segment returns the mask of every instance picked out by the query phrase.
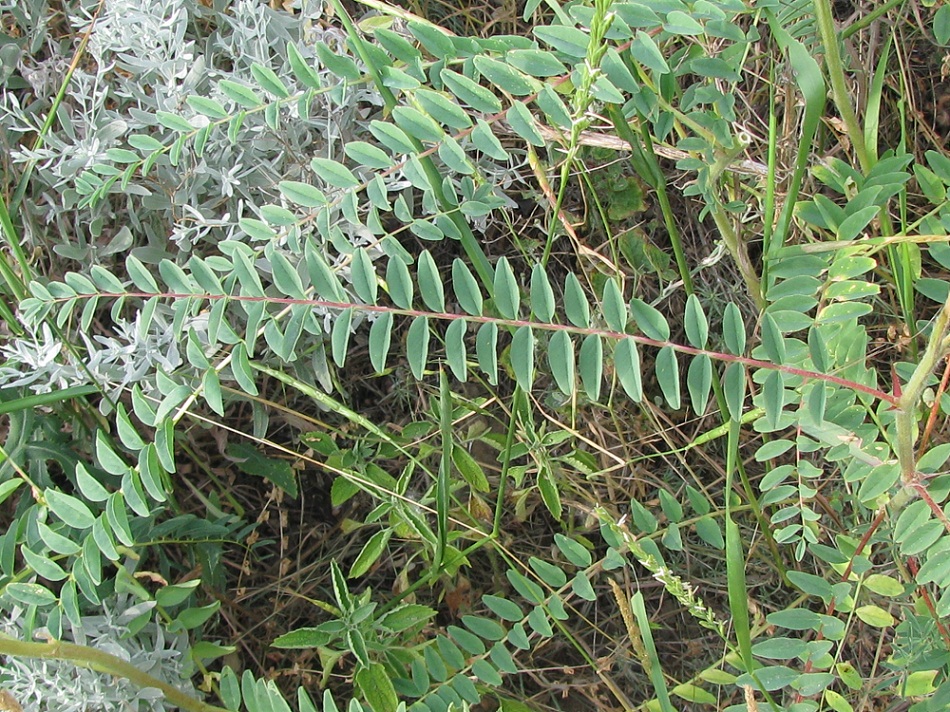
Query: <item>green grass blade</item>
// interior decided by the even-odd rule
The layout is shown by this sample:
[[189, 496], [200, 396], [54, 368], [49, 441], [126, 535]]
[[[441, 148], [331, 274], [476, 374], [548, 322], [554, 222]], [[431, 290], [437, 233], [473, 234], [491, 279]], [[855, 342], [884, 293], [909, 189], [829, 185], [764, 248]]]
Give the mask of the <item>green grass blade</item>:
[[728, 597], [738, 649], [746, 670], [750, 672], [754, 669], [753, 664], [750, 622], [745, 575], [745, 559], [739, 527], [732, 518], [732, 508], [731, 504], [733, 475], [735, 471], [738, 455], [740, 424], [731, 420], [729, 430], [727, 448], [725, 503], [725, 529]]
[[630, 599], [631, 609], [634, 614], [649, 665], [649, 675], [654, 688], [661, 712], [675, 712], [665, 680], [662, 667], [651, 632], [649, 617], [646, 612], [643, 595], [639, 590]]
[[452, 466], [453, 437], [452, 426], [452, 399], [446, 372], [443, 368], [440, 372], [440, 398], [439, 402], [440, 416], [440, 431], [442, 443], [442, 454], [436, 484], [437, 545], [433, 569], [438, 572], [443, 566], [448, 545], [448, 512], [450, 505], [450, 477]]

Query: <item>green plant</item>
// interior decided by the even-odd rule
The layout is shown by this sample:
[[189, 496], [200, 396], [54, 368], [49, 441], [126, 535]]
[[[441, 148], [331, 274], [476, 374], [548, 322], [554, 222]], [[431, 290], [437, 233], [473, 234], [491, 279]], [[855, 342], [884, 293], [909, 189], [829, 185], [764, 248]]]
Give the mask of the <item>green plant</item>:
[[[325, 620], [279, 634], [278, 649], [316, 649], [326, 681], [338, 665], [351, 684], [349, 710], [444, 709], [476, 704], [488, 693], [514, 709], [515, 700], [496, 689], [547, 641], [560, 637], [625, 709], [688, 702], [796, 710], [855, 709], [865, 695], [920, 699], [918, 710], [937, 709], [950, 690], [944, 658], [921, 659], [922, 639], [950, 646], [940, 620], [950, 606], [945, 465], [950, 449], [917, 434], [921, 418], [949, 410], [933, 372], [950, 351], [950, 289], [942, 275], [923, 279], [921, 242], [938, 268], [950, 269], [946, 233], [950, 162], [933, 150], [923, 166], [904, 146], [878, 154], [872, 120], [861, 127], [850, 105], [827, 0], [815, 0], [816, 25], [791, 32], [801, 7], [749, 8], [726, 2], [549, 4], [553, 19], [528, 37], [460, 38], [403, 11], [357, 22], [334, 4], [342, 29], [293, 22], [245, 2], [216, 20], [209, 56], [198, 55], [197, 6], [177, 1], [162, 62], [141, 59], [154, 49], [120, 23], [126, 4], [111, 4], [93, 41], [100, 65], [132, 40], [121, 114], [100, 108], [85, 117], [89, 136], [47, 135], [46, 144], [19, 153], [66, 203], [58, 224], [91, 219], [107, 249], [67, 240], [52, 249], [85, 268], [29, 280], [27, 297], [17, 293], [14, 264], [4, 271], [26, 332], [7, 349], [6, 384], [39, 392], [95, 384], [104, 394], [86, 441], [62, 447], [62, 481], [43, 464], [28, 473], [14, 444], [57, 429], [29, 420], [35, 400], [19, 399], [1, 493], [16, 504], [15, 520], [0, 545], [3, 598], [28, 607], [57, 637], [63, 616], [76, 626], [113, 591], [128, 589], [172, 630], [197, 630], [215, 615], [219, 604], [198, 605], [195, 584], [162, 584], [154, 592], [133, 583], [137, 558], [166, 539], [183, 542], [212, 584], [223, 543], [244, 541], [252, 527], [218, 497], [203, 499], [203, 519], [181, 510], [178, 444], [187, 423], [224, 417], [247, 398], [256, 405], [255, 438], [271, 447], [262, 400], [264, 379], [306, 399], [360, 433], [350, 446], [313, 433], [313, 461], [332, 474], [334, 507], [362, 494], [373, 504], [358, 526], [366, 534], [348, 570], [333, 560], [328, 594], [308, 597]], [[682, 285], [681, 310], [630, 292], [631, 276], [614, 261], [585, 249], [564, 210], [595, 108], [629, 149], [629, 174], [655, 195]], [[597, 483], [606, 473], [574, 426], [596, 403], [651, 412], [645, 373], [656, 378], [656, 408], [721, 418], [693, 443], [664, 454], [685, 465], [694, 447], [720, 445], [723, 481], [714, 497], [699, 476], [652, 484], [660, 509], [629, 501], [629, 525], [607, 507], [584, 507], [563, 472], [575, 468]], [[775, 113], [765, 176], [740, 161], [752, 138], [739, 127], [735, 98], [760, 29], [767, 26], [781, 55], [770, 71], [792, 70], [804, 108], [782, 207], [777, 201]], [[679, 231], [660, 149], [691, 177], [678, 198], [697, 199], [742, 278], [742, 300], [705, 305], [693, 288], [706, 267], [690, 263]], [[643, 594], [623, 591], [615, 576], [635, 578], [646, 570], [724, 650], [705, 668], [673, 681], [657, 651]], [[369, 419], [345, 402], [339, 377], [353, 362], [355, 341], [376, 376], [395, 372], [425, 389], [428, 421], [406, 432]], [[608, 582], [633, 654], [657, 699], [633, 699], [598, 662], [577, 622]], [[413, 599], [476, 565], [484, 560], [505, 589], [483, 594], [455, 624], [439, 624], [435, 607]], [[913, 363], [894, 363], [893, 388], [881, 388], [867, 322], [891, 294], [908, 329]], [[533, 245], [505, 223], [512, 168], [531, 164], [552, 214]], [[228, 710], [287, 709], [274, 683], [225, 670], [205, 673]], [[851, 662], [850, 632], [892, 627], [903, 616], [885, 680], [879, 685]], [[548, 557], [521, 554], [505, 528], [509, 505], [524, 518], [533, 499], [559, 524]], [[829, 85], [856, 158], [810, 162]], [[684, 549], [693, 536], [725, 570], [718, 610], [693, 589]], [[786, 599], [763, 619], [749, 603], [749, 560], [776, 570]], [[290, 496], [299, 494], [294, 471], [240, 446], [229, 451]], [[75, 658], [125, 674], [70, 646], [0, 640], [0, 653]], [[357, 583], [396, 550], [407, 562], [395, 593]], [[929, 201], [920, 218], [890, 225], [894, 204], [908, 204], [913, 179]], [[512, 252], [492, 255], [477, 236], [493, 230], [511, 234]], [[497, 451], [498, 472], [490, 475], [466, 447], [475, 440]], [[197, 637], [191, 655], [200, 666], [230, 650]], [[609, 237], [618, 217], [603, 199], [598, 214]], [[463, 437], [457, 424], [485, 417], [488, 427]], [[556, 250], [570, 244], [578, 266], [555, 263]], [[133, 226], [105, 234], [111, 215], [127, 216]], [[825, 47], [825, 70], [808, 53], [806, 41]], [[545, 167], [536, 150], [550, 144], [562, 151]], [[88, 338], [100, 322], [114, 324], [114, 337]], [[757, 527], [764, 538], [763, 554], [743, 536]], [[7, 118], [25, 132], [27, 115], [10, 108]], [[914, 289], [944, 306], [917, 307]], [[882, 102], [885, 53], [873, 96]], [[300, 711], [317, 708], [300, 688]], [[171, 36], [191, 37], [179, 53]], [[327, 691], [321, 708], [338, 709]]]

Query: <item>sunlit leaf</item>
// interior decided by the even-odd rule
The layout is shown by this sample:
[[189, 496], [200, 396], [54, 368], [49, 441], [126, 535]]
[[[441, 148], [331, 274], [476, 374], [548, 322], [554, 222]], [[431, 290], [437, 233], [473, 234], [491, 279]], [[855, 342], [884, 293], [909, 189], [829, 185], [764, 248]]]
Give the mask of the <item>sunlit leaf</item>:
[[675, 350], [669, 346], [665, 346], [658, 352], [656, 360], [656, 377], [667, 403], [675, 410], [679, 410], [681, 403], [680, 382], [677, 359]]
[[510, 352], [511, 364], [518, 384], [524, 391], [531, 391], [534, 379], [534, 360], [535, 338], [531, 326], [522, 326], [516, 331], [511, 343]]
[[446, 358], [453, 373], [458, 380], [464, 383], [467, 379], [467, 356], [464, 338], [467, 328], [467, 322], [462, 319], [456, 319], [450, 323], [446, 330], [445, 339]]
[[520, 292], [517, 280], [507, 259], [503, 255], [496, 264], [494, 280], [495, 304], [500, 314], [507, 319], [517, 319], [520, 303]]
[[596, 334], [588, 334], [582, 343], [579, 356], [579, 368], [583, 385], [588, 397], [593, 401], [599, 400], [603, 374], [603, 347], [601, 338]]
[[656, 341], [667, 341], [670, 336], [670, 327], [664, 316], [655, 308], [638, 298], [633, 298], [630, 303], [632, 315], [638, 326], [645, 336]]
[[419, 291], [426, 306], [431, 310], [437, 312], [445, 312], [444, 290], [440, 273], [430, 252], [424, 251], [419, 257], [417, 265]]
[[575, 386], [575, 357], [573, 343], [567, 331], [559, 330], [552, 335], [548, 347], [548, 362], [557, 385], [561, 392], [568, 396], [573, 394]]
[[618, 341], [615, 351], [615, 369], [622, 386], [631, 399], [639, 403], [643, 395], [642, 389], [641, 370], [639, 354], [636, 342], [629, 337]]
[[746, 332], [741, 313], [739, 309], [734, 302], [730, 302], [726, 306], [724, 313], [723, 324], [723, 336], [730, 352], [736, 355], [741, 355], [745, 352], [746, 338]]
[[370, 329], [369, 340], [369, 353], [371, 362], [377, 373], [381, 373], [385, 370], [385, 366], [390, 346], [393, 320], [393, 312], [384, 312], [374, 321]]

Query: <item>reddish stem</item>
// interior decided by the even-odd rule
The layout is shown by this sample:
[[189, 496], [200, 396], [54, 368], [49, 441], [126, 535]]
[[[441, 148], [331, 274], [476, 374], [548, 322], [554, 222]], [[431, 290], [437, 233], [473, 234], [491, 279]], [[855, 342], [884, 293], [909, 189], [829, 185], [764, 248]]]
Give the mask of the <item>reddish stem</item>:
[[718, 361], [741, 364], [754, 368], [772, 370], [809, 380], [822, 381], [863, 393], [893, 406], [898, 406], [899, 398], [875, 388], [836, 376], [750, 358], [687, 346], [668, 341], [653, 339], [645, 336], [589, 327], [578, 327], [567, 324], [541, 323], [518, 319], [501, 319], [495, 317], [397, 308], [385, 306], [284, 297], [208, 294], [128, 292], [122, 293], [98, 292], [90, 294], [79, 294], [74, 297], [53, 299], [53, 303], [63, 303], [74, 299], [107, 298], [140, 298], [191, 299], [213, 301], [226, 300], [308, 306], [339, 310], [354, 309], [371, 313], [389, 313], [413, 317], [420, 316], [447, 321], [463, 320], [474, 323], [490, 323], [517, 328], [525, 326], [544, 331], [562, 331], [583, 335], [595, 335], [615, 340], [629, 338], [637, 343], [658, 348], [668, 347], [678, 352], [691, 355], [705, 355]]

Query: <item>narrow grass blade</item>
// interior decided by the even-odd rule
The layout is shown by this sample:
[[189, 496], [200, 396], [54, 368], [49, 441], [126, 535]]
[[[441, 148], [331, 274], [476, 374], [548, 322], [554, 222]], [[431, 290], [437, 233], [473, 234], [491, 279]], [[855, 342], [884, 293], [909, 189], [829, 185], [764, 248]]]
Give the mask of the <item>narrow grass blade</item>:
[[630, 599], [631, 608], [635, 618], [649, 666], [649, 675], [655, 691], [661, 712], [676, 712], [671, 702], [662, 667], [651, 632], [649, 616], [647, 614], [642, 593], [638, 591]]

